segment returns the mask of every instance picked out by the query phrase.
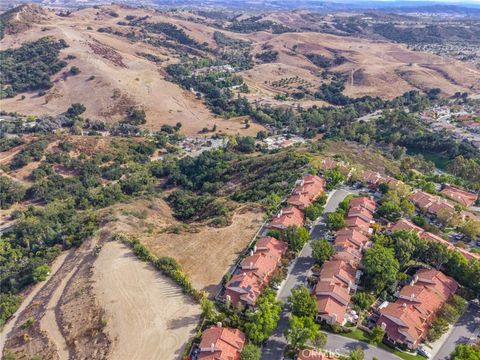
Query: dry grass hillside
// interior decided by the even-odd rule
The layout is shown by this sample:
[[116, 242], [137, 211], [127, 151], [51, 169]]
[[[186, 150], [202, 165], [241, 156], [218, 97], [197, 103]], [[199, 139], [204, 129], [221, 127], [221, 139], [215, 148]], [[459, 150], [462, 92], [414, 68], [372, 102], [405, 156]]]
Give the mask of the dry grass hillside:
[[258, 53], [266, 46], [279, 53], [277, 62], [258, 66], [246, 72], [246, 79], [257, 84], [267, 91], [273, 89], [265, 83], [284, 78], [299, 76], [309, 82], [315, 84], [319, 82], [319, 69], [305, 55], [310, 54], [317, 54], [332, 59], [336, 56], [342, 56], [346, 58], [346, 62], [329, 70], [342, 73], [348, 76], [345, 94], [354, 97], [358, 97], [366, 95], [392, 98], [412, 89], [425, 90], [438, 87], [442, 89], [445, 94], [450, 95], [458, 91], [480, 91], [480, 71], [469, 67], [465, 64], [455, 60], [447, 60], [436, 55], [408, 50], [405, 46], [386, 42], [316, 33], [288, 33], [277, 35], [265, 33], [257, 33], [250, 37], [257, 42], [255, 49]]
[[[143, 107], [147, 114], [147, 127], [154, 130], [165, 124], [183, 123], [183, 131], [193, 135], [206, 127], [211, 128], [215, 123], [218, 130], [233, 133], [246, 131], [240, 121], [217, 119], [194, 94], [165, 79], [165, 66], [179, 61], [180, 52], [169, 48], [130, 41], [127, 37], [98, 31], [102, 27], [111, 27], [113, 31], [141, 31], [137, 28], [117, 25], [128, 15], [140, 17], [148, 16], [148, 22], [164, 22], [175, 24], [200, 44], [207, 44], [210, 49], [217, 47], [212, 35], [217, 29], [204, 19], [196, 18], [192, 21], [186, 14], [163, 13], [111, 5], [77, 11], [68, 16], [59, 16], [52, 11], [30, 6], [15, 15], [15, 31], [6, 31], [0, 45], [2, 50], [49, 35], [66, 40], [69, 46], [61, 51], [62, 58], [72, 55], [68, 66], [77, 66], [81, 71], [78, 75], [65, 77], [63, 70], [53, 77], [54, 85], [45, 96], [39, 97], [37, 93], [23, 94], [1, 101], [2, 109], [31, 115], [58, 114], [64, 111], [74, 102], [86, 104], [86, 117], [114, 122], [124, 117], [127, 110], [133, 106]], [[470, 92], [480, 90], [480, 72], [458, 61], [446, 60], [431, 54], [411, 51], [401, 45], [384, 42], [316, 33], [295, 33], [273, 34], [265, 32], [241, 34], [222, 31], [230, 37], [252, 41], [252, 56], [268, 48], [279, 52], [278, 59], [271, 63], [261, 64], [257, 61], [253, 68], [241, 73], [252, 91], [247, 96], [250, 100], [280, 105], [273, 97], [289, 91], [272, 86], [272, 82], [293, 78], [291, 89], [301, 86], [308, 89], [313, 94], [324, 80], [321, 75], [322, 70], [307, 59], [306, 54], [319, 54], [331, 59], [339, 55], [347, 61], [328, 70], [345, 74], [348, 78], [345, 94], [355, 97], [367, 95], [391, 98], [412, 89], [425, 90], [439, 86], [448, 96], [460, 90]], [[282, 15], [276, 20], [288, 23], [302, 14], [296, 12], [293, 16]], [[296, 102], [306, 106], [325, 103], [307, 98]], [[138, 54], [149, 53], [162, 60], [157, 64]], [[213, 54], [195, 50], [205, 57]]]

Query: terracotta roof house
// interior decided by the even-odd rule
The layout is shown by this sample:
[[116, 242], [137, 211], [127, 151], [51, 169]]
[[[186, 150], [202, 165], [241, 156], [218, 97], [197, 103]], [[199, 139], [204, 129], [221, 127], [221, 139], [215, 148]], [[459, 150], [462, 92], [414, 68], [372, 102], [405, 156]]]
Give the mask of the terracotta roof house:
[[292, 193], [292, 194], [288, 200], [288, 204], [295, 206], [303, 210], [310, 205], [320, 196], [324, 193], [325, 185], [325, 180], [319, 176], [311, 175], [306, 175], [298, 182]]
[[437, 216], [443, 212], [448, 214], [449, 213], [453, 213], [455, 211], [455, 207], [444, 199], [440, 198], [440, 197], [429, 194], [422, 191], [418, 191], [412, 195], [411, 194], [410, 200], [417, 206], [422, 209], [427, 211], [429, 213]]
[[225, 296], [226, 300], [231, 302], [235, 306], [243, 305], [244, 306], [254, 306], [263, 289], [266, 285], [261, 278], [258, 277], [255, 273], [250, 271], [250, 272], [235, 273], [225, 286]]
[[368, 235], [371, 231], [370, 227], [371, 223], [359, 217], [346, 217], [345, 222], [346, 226], [350, 228], [354, 228], [358, 231], [360, 231]]
[[331, 260], [324, 263], [321, 269], [320, 274], [320, 278], [322, 282], [326, 281], [333, 282], [339, 280], [343, 282], [348, 288], [353, 289], [357, 280], [359, 277], [357, 270], [359, 264], [355, 261]]
[[336, 233], [336, 237], [334, 243], [335, 247], [342, 248], [352, 247], [358, 250], [362, 250], [369, 240], [367, 236], [366, 236], [360, 231], [355, 228], [350, 228], [341, 230]]
[[412, 231], [419, 235], [425, 231], [420, 227], [414, 224], [410, 221], [405, 219], [401, 219], [397, 221], [397, 223], [390, 229], [393, 231]]
[[306, 349], [302, 350], [298, 353], [297, 360], [337, 360], [337, 358], [328, 354], [323, 353], [319, 351], [310, 349]]
[[245, 257], [242, 262], [240, 266], [243, 272], [253, 271], [252, 272], [264, 281], [268, 281], [275, 270], [280, 259], [267, 253], [258, 252], [254, 254], [252, 251], [252, 255]]
[[201, 341], [199, 345], [200, 352], [198, 356], [198, 360], [240, 360], [240, 356], [246, 340], [245, 334], [241, 330], [225, 327], [218, 325], [217, 326], [213, 326], [205, 330], [202, 334]]
[[349, 289], [342, 282], [338, 281], [332, 283], [325, 281], [326, 282], [320, 281], [316, 284], [315, 293], [317, 304], [317, 319], [325, 321], [329, 324], [336, 324], [343, 325], [346, 320], [345, 315], [348, 309], [351, 297], [349, 293]]
[[284, 230], [288, 228], [288, 227], [292, 225], [300, 227], [304, 225], [304, 214], [301, 210], [297, 208], [292, 206], [287, 208], [282, 209], [279, 214], [272, 219], [268, 227], [280, 230]]
[[426, 334], [430, 323], [435, 318], [436, 314], [451, 295], [455, 293], [458, 288], [458, 284], [451, 278], [436, 270], [426, 269], [422, 269], [417, 272], [410, 284], [401, 289], [399, 293], [397, 294], [398, 298], [395, 303], [391, 303], [380, 310], [380, 316], [377, 322], [385, 331], [389, 340], [395, 343], [403, 344], [413, 349], [417, 347]]
[[427, 211], [429, 213], [437, 216], [442, 213], [447, 214], [453, 214], [455, 211], [455, 207], [451, 204], [446, 201], [443, 200], [443, 201], [439, 199], [439, 200], [430, 205]]
[[442, 194], [466, 207], [473, 205], [476, 201], [478, 197], [478, 195], [474, 193], [459, 189], [455, 187], [449, 185], [445, 185], [443, 189], [439, 192]]
[[255, 253], [262, 252], [268, 252], [272, 256], [276, 257], [279, 260], [286, 252], [288, 248], [288, 244], [285, 242], [269, 236], [264, 236], [257, 240], [253, 250]]
[[363, 181], [369, 185], [369, 187], [373, 188], [377, 188], [380, 184], [385, 182], [384, 178], [380, 173], [366, 170], [363, 174]]
[[410, 200], [416, 205], [420, 208], [421, 208], [425, 210], [429, 208], [435, 201], [435, 196], [432, 195], [422, 191], [418, 191], [416, 192], [410, 196]]
[[245, 307], [249, 306], [253, 307], [262, 291], [270, 280], [287, 249], [288, 245], [284, 242], [271, 237], [262, 237], [257, 242], [254, 248], [249, 255], [245, 257], [240, 265], [238, 273], [233, 275], [225, 286], [225, 298], [235, 306], [241, 305]]
[[346, 228], [340, 230], [336, 232], [336, 238], [346, 238], [351, 239], [357, 242], [365, 243], [368, 241], [368, 237], [363, 234], [362, 232], [355, 228]]
[[362, 257], [362, 252], [353, 247], [345, 247], [335, 252], [331, 259], [332, 260], [355, 261], [360, 261]]
[[376, 208], [376, 203], [371, 197], [363, 196], [364, 197], [359, 197], [351, 199], [349, 205], [350, 208], [353, 208], [362, 207], [368, 210], [372, 213], [375, 212]]
[[350, 207], [350, 208], [347, 214], [347, 217], [359, 217], [366, 221], [370, 222], [373, 220], [373, 216], [372, 212], [365, 208], [360, 206], [355, 206], [357, 207]]

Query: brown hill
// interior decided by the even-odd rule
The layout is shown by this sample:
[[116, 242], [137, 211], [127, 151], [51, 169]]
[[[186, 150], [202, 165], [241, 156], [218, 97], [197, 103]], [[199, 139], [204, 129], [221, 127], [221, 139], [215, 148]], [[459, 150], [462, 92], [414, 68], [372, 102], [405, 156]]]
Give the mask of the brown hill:
[[[212, 35], [218, 28], [182, 14], [159, 12], [111, 5], [80, 10], [64, 17], [38, 7], [25, 7], [14, 16], [26, 20], [33, 13], [41, 13], [40, 17], [28, 22], [28, 28], [18, 27], [14, 37], [8, 30], [0, 43], [0, 49], [17, 47], [25, 42], [49, 35], [65, 40], [69, 47], [61, 51], [62, 59], [70, 55], [69, 66], [77, 66], [81, 71], [78, 75], [65, 77], [62, 71], [53, 77], [54, 85], [45, 96], [39, 97], [37, 93], [23, 94], [1, 101], [3, 110], [36, 115], [62, 113], [74, 102], [85, 103], [87, 117], [113, 122], [122, 119], [131, 106], [143, 107], [147, 115], [147, 128], [159, 129], [162, 124], [174, 124], [180, 121], [186, 133], [197, 133], [206, 127], [210, 128], [216, 123], [218, 131], [231, 132], [241, 131], [254, 134], [260, 127], [253, 125], [246, 130], [239, 120], [224, 121], [215, 117], [194, 93], [166, 80], [165, 68], [169, 64], [177, 62], [187, 46], [180, 49], [170, 46], [163, 46], [164, 35], [156, 35], [157, 45], [133, 40], [126, 35], [142, 32], [138, 27], [125, 26], [126, 16], [148, 17], [148, 22], [164, 22], [174, 24], [199, 44], [205, 44], [211, 49], [217, 47]], [[348, 78], [345, 94], [356, 97], [366, 95], [391, 98], [412, 89], [424, 90], [438, 86], [446, 94], [450, 95], [458, 91], [474, 92], [480, 90], [480, 72], [458, 61], [449, 60], [430, 54], [408, 50], [404, 45], [310, 32], [275, 34], [260, 32], [249, 34], [238, 34], [222, 30], [228, 37], [252, 41], [252, 56], [267, 48], [278, 52], [278, 58], [274, 62], [262, 64], [258, 61], [252, 69], [241, 72], [251, 90], [248, 99], [279, 104], [274, 98], [275, 94], [290, 93], [299, 87], [314, 93], [321, 83], [327, 81], [321, 75], [323, 70], [310, 61], [306, 55], [317, 54], [330, 59], [342, 56], [345, 61], [340, 65], [331, 67], [328, 71], [344, 73]], [[294, 102], [305, 106], [323, 103], [308, 97]], [[212, 53], [197, 49], [189, 45], [189, 50], [202, 56], [213, 57]], [[285, 88], [272, 86], [282, 79], [290, 79], [291, 84]], [[145, 58], [145, 54], [154, 55], [159, 61], [155, 62]], [[109, 31], [99, 32], [100, 27]]]

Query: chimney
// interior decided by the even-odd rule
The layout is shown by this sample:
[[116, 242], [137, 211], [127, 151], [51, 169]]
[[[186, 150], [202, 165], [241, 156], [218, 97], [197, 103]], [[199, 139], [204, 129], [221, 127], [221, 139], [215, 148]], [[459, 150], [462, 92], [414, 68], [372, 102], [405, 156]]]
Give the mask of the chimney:
[[414, 285], [419, 279], [419, 278], [417, 274], [414, 276]]
[[415, 295], [413, 292], [410, 296], [410, 301], [413, 301], [415, 299]]
[[216, 326], [217, 324], [217, 327], [221, 328], [222, 326], [222, 322], [217, 322]]
[[250, 251], [249, 255], [252, 256], [253, 256], [254, 252], [255, 251], [251, 250]]
[[411, 283], [410, 281], [410, 286], [413, 286], [415, 283], [416, 282], [412, 279]]
[[253, 268], [253, 262], [250, 262], [249, 267], [251, 271]]
[[385, 331], [386, 327], [387, 327], [385, 322], [382, 322], [381, 325], [381, 329]]
[[215, 352], [215, 347], [214, 343], [211, 343], [210, 350], [211, 353]]
[[406, 308], [407, 306], [406, 302], [405, 304], [404, 302], [402, 305], [403, 308]]
[[257, 247], [255, 244], [253, 250], [254, 253], [257, 252]]

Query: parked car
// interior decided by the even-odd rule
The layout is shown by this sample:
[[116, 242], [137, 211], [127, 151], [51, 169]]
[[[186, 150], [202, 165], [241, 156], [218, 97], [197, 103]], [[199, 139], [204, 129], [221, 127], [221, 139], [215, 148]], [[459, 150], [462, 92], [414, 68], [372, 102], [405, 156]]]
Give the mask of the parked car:
[[423, 356], [428, 359], [431, 359], [432, 357], [431, 353], [423, 346], [419, 346], [417, 350], [418, 354], [421, 354], [419, 355]]

